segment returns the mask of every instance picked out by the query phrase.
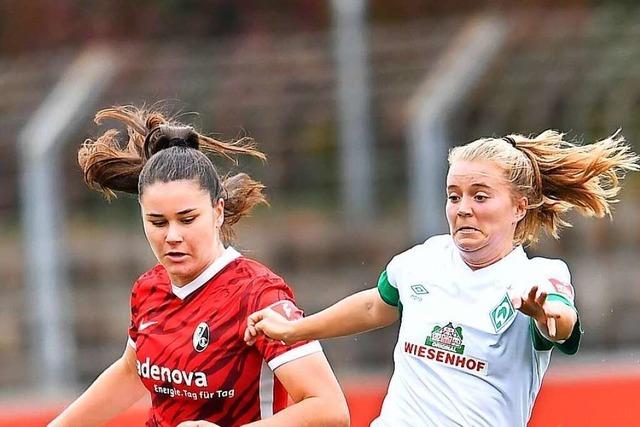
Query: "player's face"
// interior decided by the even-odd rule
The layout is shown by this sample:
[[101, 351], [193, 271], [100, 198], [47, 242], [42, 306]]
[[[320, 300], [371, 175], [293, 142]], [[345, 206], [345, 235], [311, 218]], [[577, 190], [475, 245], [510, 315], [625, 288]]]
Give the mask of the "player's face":
[[190, 282], [209, 266], [224, 250], [218, 233], [223, 221], [224, 202], [220, 199], [212, 206], [210, 193], [200, 187], [196, 180], [179, 180], [170, 182], [157, 182], [146, 186], [140, 201], [145, 233], [154, 254], [167, 271], [173, 284], [180, 286]]
[[513, 250], [513, 239], [517, 223], [526, 213], [526, 198], [516, 198], [503, 170], [498, 164], [488, 161], [469, 161], [461, 160], [453, 163], [450, 167], [447, 179], [447, 196], [446, 213], [451, 235], [457, 247], [466, 261], [473, 265], [485, 266], [498, 260]]

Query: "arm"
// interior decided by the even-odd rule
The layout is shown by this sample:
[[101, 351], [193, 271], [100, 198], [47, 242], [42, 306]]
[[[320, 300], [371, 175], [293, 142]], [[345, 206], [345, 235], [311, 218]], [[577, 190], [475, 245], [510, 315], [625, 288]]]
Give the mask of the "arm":
[[387, 326], [399, 319], [398, 307], [391, 306], [383, 301], [377, 288], [372, 288], [352, 295], [340, 301], [332, 306], [313, 315], [294, 321], [289, 321], [269, 308], [258, 311], [249, 316], [247, 329], [245, 333], [245, 340], [249, 345], [253, 343], [260, 332], [273, 339], [280, 340], [288, 344], [303, 340], [331, 338], [355, 334]]
[[[295, 403], [270, 417], [244, 425], [244, 427], [310, 427], [319, 426], [341, 427], [350, 425], [350, 419], [347, 404], [341, 389], [323, 353], [317, 352], [289, 362], [277, 368], [274, 372]], [[177, 427], [218, 427], [218, 425], [204, 420], [183, 422]], [[313, 371], [313, 375], [308, 374]]]
[[142, 397], [146, 391], [138, 376], [136, 368], [136, 358], [135, 351], [128, 345], [122, 357], [115, 362], [103, 372], [85, 392], [48, 425], [49, 427], [82, 426], [98, 426], [128, 408]]
[[544, 337], [555, 342], [561, 342], [568, 339], [572, 334], [577, 322], [577, 313], [575, 308], [559, 301], [549, 301], [547, 292], [543, 291], [538, 292], [538, 286], [533, 286], [525, 298], [517, 298], [514, 302], [514, 307], [534, 319], [537, 328]]
[[[254, 422], [247, 425], [252, 427], [289, 426], [349, 426], [350, 421], [347, 404], [341, 389], [323, 353], [317, 352], [289, 362], [277, 368], [274, 372], [295, 403], [281, 411], [266, 419]], [[308, 374], [313, 371], [313, 375]]]

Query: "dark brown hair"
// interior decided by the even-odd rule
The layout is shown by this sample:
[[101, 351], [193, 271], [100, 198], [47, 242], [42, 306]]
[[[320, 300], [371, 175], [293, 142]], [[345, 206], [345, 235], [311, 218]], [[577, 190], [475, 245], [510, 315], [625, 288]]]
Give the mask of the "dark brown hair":
[[221, 239], [225, 244], [230, 242], [233, 236], [232, 226], [242, 217], [248, 215], [255, 205], [267, 202], [263, 193], [264, 185], [242, 173], [220, 179], [215, 167], [205, 153], [222, 156], [233, 161], [236, 155], [249, 155], [264, 160], [266, 155], [256, 149], [254, 141], [247, 137], [231, 142], [223, 142], [196, 132], [193, 128], [167, 118], [158, 111], [141, 109], [130, 106], [119, 106], [99, 111], [94, 120], [98, 125], [105, 119], [113, 119], [126, 125], [128, 136], [126, 146], [122, 146], [117, 129], [109, 129], [95, 140], [87, 139], [78, 151], [78, 161], [89, 187], [103, 193], [107, 198], [115, 197], [115, 192], [123, 192], [142, 196], [145, 187], [156, 182], [167, 182], [179, 180], [197, 180], [202, 188], [210, 192], [212, 203], [223, 197], [225, 203], [224, 220], [221, 230]]
[[527, 214], [516, 226], [514, 244], [527, 244], [536, 242], [542, 229], [557, 239], [560, 227], [571, 225], [563, 216], [574, 207], [581, 215], [601, 217], [611, 214], [611, 204], [615, 203], [626, 172], [639, 170], [638, 157], [625, 142], [624, 137], [618, 133], [592, 144], [580, 145], [565, 141], [563, 133], [547, 130], [534, 137], [513, 134], [503, 138], [483, 138], [451, 150], [449, 157], [450, 165], [458, 160], [484, 160], [496, 162], [504, 170], [516, 196], [524, 196], [528, 199]]

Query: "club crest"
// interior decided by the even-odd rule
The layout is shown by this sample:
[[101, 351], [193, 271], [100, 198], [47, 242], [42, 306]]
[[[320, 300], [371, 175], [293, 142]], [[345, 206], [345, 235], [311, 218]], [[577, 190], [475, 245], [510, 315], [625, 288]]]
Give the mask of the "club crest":
[[505, 326], [509, 324], [510, 320], [515, 317], [516, 311], [510, 299], [508, 294], [505, 294], [501, 301], [498, 304], [490, 313], [491, 322], [492, 322], [495, 332], [500, 332]]
[[193, 345], [194, 349], [198, 352], [204, 351], [207, 347], [209, 343], [210, 337], [210, 333], [209, 326], [205, 322], [201, 322], [196, 328], [193, 335]]

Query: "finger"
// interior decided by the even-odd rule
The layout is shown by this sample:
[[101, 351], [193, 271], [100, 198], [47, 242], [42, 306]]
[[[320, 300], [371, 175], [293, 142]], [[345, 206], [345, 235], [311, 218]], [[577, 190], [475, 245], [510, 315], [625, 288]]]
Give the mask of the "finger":
[[248, 316], [247, 321], [248, 325], [254, 325], [260, 321], [264, 318], [264, 314], [262, 310], [255, 312]]
[[249, 325], [246, 329], [246, 331], [249, 335], [251, 337], [255, 337], [258, 335], [258, 331], [256, 330], [255, 325]]
[[537, 305], [543, 306], [545, 302], [547, 297], [547, 293], [543, 291], [542, 291], [535, 301]]
[[511, 298], [511, 302], [513, 306], [516, 310], [520, 309], [523, 303], [523, 298], [519, 296], [514, 296], [512, 297]]
[[270, 337], [268, 333], [266, 333], [264, 329], [266, 326], [264, 321], [259, 321], [261, 322], [256, 323], [255, 327], [256, 333], [261, 335], [265, 337], [265, 338], [270, 341], [274, 340]]
[[530, 290], [527, 296], [527, 299], [531, 301], [535, 301], [538, 290], [538, 286], [536, 285], [534, 285]]
[[249, 327], [245, 329], [244, 338], [245, 343], [252, 346], [255, 341], [255, 333], [251, 332]]
[[549, 335], [551, 338], [555, 338], [556, 334], [556, 319], [552, 317], [548, 317], [550, 318], [547, 318], [547, 327]]

